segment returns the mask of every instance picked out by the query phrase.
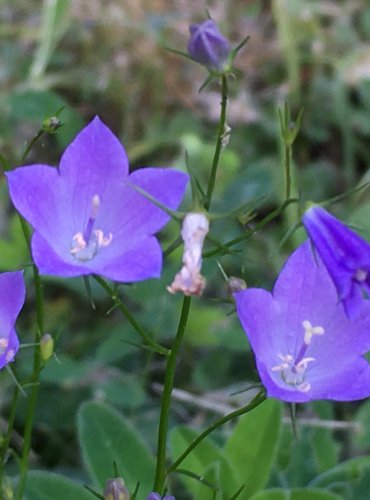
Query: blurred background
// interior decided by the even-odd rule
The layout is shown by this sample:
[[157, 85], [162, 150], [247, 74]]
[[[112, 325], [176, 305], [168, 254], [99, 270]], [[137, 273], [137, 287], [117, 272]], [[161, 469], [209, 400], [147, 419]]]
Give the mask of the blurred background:
[[[279, 0], [271, 1], [225, 0], [202, 2], [194, 0], [12, 0], [0, 0], [0, 159], [4, 168], [17, 166], [25, 146], [37, 133], [43, 121], [58, 112], [63, 125], [54, 135], [44, 136], [32, 149], [26, 162], [57, 165], [64, 148], [84, 125], [97, 114], [122, 139], [133, 168], [152, 165], [185, 169], [185, 151], [201, 182], [206, 186], [215, 144], [220, 96], [217, 84], [198, 92], [207, 75], [206, 70], [166, 49], [186, 50], [189, 23], [204, 21], [207, 10], [234, 46], [249, 34], [250, 40], [235, 60], [236, 77], [230, 81], [230, 100], [226, 119], [231, 129], [230, 144], [222, 154], [212, 210], [225, 213], [250, 200], [255, 212], [252, 221], [247, 214], [213, 224], [212, 237], [222, 243], [237, 237], [279, 206], [284, 199], [284, 173], [276, 109], [288, 101], [293, 119], [304, 108], [301, 130], [294, 146], [295, 194], [306, 200], [321, 201], [352, 190], [370, 180], [370, 6], [367, 0]], [[47, 329], [56, 340], [56, 355], [43, 371], [33, 447], [32, 467], [58, 471], [84, 479], [76, 436], [76, 414], [80, 402], [92, 399], [108, 402], [120, 410], [139, 430], [153, 450], [158, 419], [158, 396], [163, 382], [164, 360], [125, 342], [138, 339], [116, 309], [106, 314], [112, 304], [101, 289], [92, 286], [97, 310], [92, 309], [82, 280], [45, 279]], [[252, 353], [228, 299], [226, 287], [215, 258], [207, 258], [203, 269], [208, 283], [204, 297], [194, 302], [175, 384], [186, 392], [173, 405], [172, 424], [185, 423], [201, 427], [225, 411], [225, 405], [243, 404], [250, 394], [229, 395], [257, 380]], [[370, 446], [369, 403], [338, 405], [319, 402], [300, 410], [307, 421], [325, 418], [342, 422], [344, 430], [325, 429], [309, 424], [302, 427], [300, 442], [294, 441], [289, 425], [285, 425], [271, 485], [301, 486], [344, 459], [367, 453]], [[271, 286], [287, 255], [304, 236], [300, 231], [285, 237], [298, 218], [297, 209], [285, 213], [249, 239], [233, 247], [233, 253], [217, 257], [227, 274], [244, 278], [249, 286]], [[176, 330], [181, 298], [169, 295], [165, 289], [181, 265], [181, 247], [166, 258], [162, 279], [119, 288], [124, 300], [157, 340], [169, 345]], [[3, 175], [0, 180], [0, 270], [16, 269], [30, 263], [18, 220], [10, 204]], [[370, 200], [368, 190], [360, 190], [329, 209], [339, 217], [352, 224], [367, 238], [370, 234]], [[27, 271], [28, 301], [18, 325], [22, 342], [32, 342], [35, 316], [31, 274]], [[21, 381], [31, 370], [32, 350], [23, 348], [14, 366]], [[2, 373], [0, 403], [5, 425], [13, 379]], [[173, 221], [160, 236], [165, 249], [176, 239], [180, 227]], [[22, 432], [25, 399], [17, 414], [17, 429]], [[215, 434], [220, 444], [228, 431], [228, 426]], [[183, 208], [191, 209], [190, 195]], [[356, 497], [357, 477], [351, 491]], [[12, 444], [17, 450], [21, 436]], [[370, 485], [370, 466], [366, 478]], [[215, 249], [209, 242], [206, 251]]]

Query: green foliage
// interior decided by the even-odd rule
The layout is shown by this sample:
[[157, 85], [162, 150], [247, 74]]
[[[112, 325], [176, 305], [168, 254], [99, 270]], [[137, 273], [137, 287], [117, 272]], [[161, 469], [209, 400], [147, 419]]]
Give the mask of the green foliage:
[[241, 484], [245, 484], [245, 488], [240, 497], [241, 499], [248, 498], [256, 492], [263, 488], [269, 479], [270, 473], [278, 447], [280, 434], [281, 416], [282, 408], [281, 403], [275, 400], [268, 400], [251, 412], [245, 415], [239, 420], [226, 444], [225, 451], [231, 462], [234, 470]]
[[367, 457], [359, 457], [348, 460], [337, 465], [331, 469], [321, 474], [311, 481], [309, 486], [328, 489], [336, 493], [346, 500], [355, 500], [361, 498], [366, 498], [370, 487], [370, 457], [366, 456]]
[[144, 495], [151, 491], [154, 474], [154, 462], [151, 454], [140, 434], [127, 420], [109, 406], [93, 402], [86, 402], [81, 407], [78, 414], [78, 430], [83, 460], [94, 484], [103, 488], [107, 479], [110, 479], [115, 476], [115, 465], [120, 476], [123, 477], [128, 488], [133, 491], [137, 483], [140, 482], [140, 495]]
[[[182, 476], [182, 480], [188, 489], [194, 493], [194, 498], [207, 500], [212, 498], [213, 490], [217, 491], [226, 498], [231, 498], [235, 492], [244, 486], [238, 498], [242, 500], [250, 498], [256, 492], [262, 489], [267, 483], [279, 442], [281, 419], [281, 405], [278, 401], [268, 400], [251, 412], [241, 417], [235, 426], [224, 448], [219, 448], [209, 439], [203, 440], [181, 464], [181, 470], [189, 471], [206, 480], [211, 484], [201, 485], [193, 478]], [[183, 427], [178, 427], [171, 432], [171, 450], [173, 459], [177, 458], [191, 443], [197, 436], [196, 432], [189, 428]]]
[[318, 489], [314, 488], [297, 488], [292, 490], [282, 489], [277, 489], [265, 490], [260, 492], [253, 496], [251, 500], [339, 500], [341, 497], [333, 493]]
[[84, 487], [82, 483], [78, 483], [58, 474], [42, 471], [31, 471], [28, 475], [24, 500], [64, 500], [68, 499], [79, 500], [91, 500], [93, 497]]

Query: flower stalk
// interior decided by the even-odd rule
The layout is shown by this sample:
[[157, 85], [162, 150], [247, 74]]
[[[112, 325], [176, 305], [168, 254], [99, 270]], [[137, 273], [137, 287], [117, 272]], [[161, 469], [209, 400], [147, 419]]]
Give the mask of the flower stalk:
[[[33, 363], [33, 370], [30, 382], [32, 387], [28, 403], [24, 433], [24, 439], [20, 463], [20, 474], [16, 492], [15, 500], [22, 500], [27, 476], [31, 443], [33, 425], [39, 389], [39, 377], [42, 367], [41, 355], [39, 342], [44, 330], [44, 312], [43, 314], [44, 305], [42, 283], [37, 267], [33, 264], [33, 277], [36, 296], [36, 322], [37, 326], [35, 336], [34, 358]], [[30, 230], [25, 220], [20, 216], [22, 229], [28, 246], [30, 246]]]
[[172, 393], [174, 382], [177, 356], [181, 346], [186, 327], [191, 305], [191, 296], [184, 296], [178, 327], [175, 339], [168, 357], [165, 376], [159, 425], [157, 452], [157, 460], [155, 478], [153, 490], [162, 493], [164, 488], [166, 477], [166, 452], [168, 428], [169, 414]]
[[221, 105], [219, 125], [218, 126], [217, 141], [214, 154], [208, 186], [205, 200], [204, 204], [204, 208], [208, 211], [210, 207], [216, 180], [217, 171], [224, 140], [225, 127], [226, 123], [226, 113], [228, 94], [228, 88], [227, 77], [224, 73], [221, 76]]

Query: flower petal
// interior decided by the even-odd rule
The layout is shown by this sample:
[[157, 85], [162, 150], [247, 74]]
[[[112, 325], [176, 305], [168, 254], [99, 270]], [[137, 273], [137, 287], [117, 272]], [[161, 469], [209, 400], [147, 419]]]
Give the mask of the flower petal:
[[124, 202], [121, 206], [122, 213], [118, 210], [116, 215], [117, 221], [116, 225], [125, 218], [123, 230], [129, 235], [139, 230], [149, 235], [156, 233], [169, 221], [170, 217], [162, 210], [144, 196], [135, 190], [130, 184], [138, 186], [152, 196], [158, 201], [170, 209], [177, 209], [184, 195], [188, 180], [187, 174], [178, 171], [162, 168], [144, 168], [134, 171], [128, 178], [127, 189], [124, 194]]
[[[8, 363], [13, 361], [15, 356], [19, 349], [19, 341], [16, 333], [14, 329], [15, 328], [12, 328], [9, 333], [7, 337], [8, 345], [7, 346], [6, 350], [0, 355], [0, 369], [7, 365]], [[6, 338], [6, 337], [2, 337], [2, 338]]]
[[[331, 376], [317, 382], [317, 386], [312, 382], [312, 399], [328, 399], [340, 401], [350, 401], [363, 399], [370, 396], [370, 365], [364, 358], [360, 358], [350, 364], [347, 368], [340, 371], [332, 370]], [[333, 368], [333, 358], [330, 361]]]
[[70, 200], [69, 194], [64, 191], [60, 176], [57, 168], [34, 164], [36, 165], [18, 168], [6, 174], [8, 180], [11, 199], [16, 208], [27, 221], [45, 238], [57, 245], [71, 237], [72, 228], [70, 228], [68, 216], [70, 212], [69, 206]]
[[150, 236], [138, 241], [127, 251], [117, 254], [115, 258], [96, 260], [90, 262], [90, 268], [94, 273], [103, 275], [109, 279], [122, 282], [134, 282], [152, 278], [157, 278], [161, 275], [162, 261], [162, 251], [158, 241], [154, 236]]
[[68, 277], [73, 277], [91, 274], [91, 268], [85, 263], [79, 263], [67, 250], [61, 255], [52, 248], [48, 241], [43, 238], [37, 231], [33, 236], [31, 245], [32, 249], [32, 255], [35, 263], [39, 270], [40, 274], [45, 275], [50, 275]]
[[66, 189], [69, 193], [70, 212], [86, 218], [78, 222], [79, 230], [85, 225], [91, 210], [92, 197], [97, 193], [104, 203], [109, 202], [111, 189], [116, 183], [123, 182], [128, 174], [128, 161], [126, 153], [120, 141], [100, 119], [97, 117], [83, 129], [65, 151], [60, 162], [60, 174], [66, 184]]
[[0, 336], [12, 329], [25, 300], [25, 286], [22, 271], [17, 271], [15, 272], [8, 272], [0, 274]]
[[277, 353], [285, 347], [281, 343], [282, 340], [275, 330], [279, 327], [278, 317], [280, 313], [278, 304], [274, 300], [271, 294], [265, 290], [261, 289], [246, 289], [233, 294], [236, 301], [237, 313], [255, 354], [256, 358], [262, 361], [262, 363], [272, 367], [276, 362]]

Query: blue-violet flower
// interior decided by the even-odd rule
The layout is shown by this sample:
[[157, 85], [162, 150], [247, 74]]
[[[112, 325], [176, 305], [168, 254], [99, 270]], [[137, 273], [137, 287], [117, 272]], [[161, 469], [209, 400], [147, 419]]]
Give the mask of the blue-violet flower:
[[370, 348], [370, 302], [365, 304], [361, 313], [355, 321], [349, 320], [342, 305], [337, 299], [337, 294], [332, 281], [319, 256], [313, 253], [310, 243], [306, 241], [289, 258], [279, 276], [272, 293], [262, 289], [247, 289], [234, 294], [239, 318], [248, 337], [255, 355], [258, 372], [269, 396], [289, 402], [302, 402], [318, 399], [328, 399], [342, 401], [358, 400], [370, 396], [370, 364], [362, 357]]
[[188, 45], [188, 52], [193, 59], [212, 70], [221, 71], [223, 70], [231, 51], [231, 45], [228, 39], [221, 34], [216, 23], [210, 19], [198, 24], [190, 25], [189, 29], [191, 36]]
[[22, 271], [1, 273], [0, 276], [0, 368], [2, 368], [10, 362], [14, 360], [15, 355], [19, 348], [19, 341], [14, 327], [16, 319], [25, 301], [25, 286]]
[[97, 117], [82, 130], [67, 148], [62, 157], [59, 168], [37, 164], [19, 168], [7, 174], [11, 198], [18, 211], [28, 220], [35, 230], [32, 240], [32, 255], [40, 273], [68, 277], [93, 274], [99, 274], [116, 281], [131, 282], [159, 276], [161, 271], [162, 255], [160, 245], [154, 235], [168, 222], [169, 216], [131, 186], [136, 185], [151, 195], [164, 205], [172, 209], [177, 208], [184, 194], [188, 178], [184, 173], [162, 168], [144, 168], [129, 174], [128, 160], [122, 145], [112, 132]]
[[321, 207], [314, 205], [305, 212], [302, 220], [312, 243], [327, 269], [334, 283], [340, 300], [342, 301], [347, 314], [350, 318], [354, 318], [360, 312], [364, 298], [368, 298], [370, 294], [370, 244]]
[[163, 497], [158, 493], [156, 492], [151, 492], [147, 497], [147, 499], [145, 500], [176, 500], [174, 496], [170, 495], [167, 495]]

